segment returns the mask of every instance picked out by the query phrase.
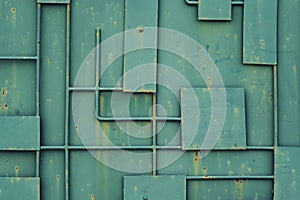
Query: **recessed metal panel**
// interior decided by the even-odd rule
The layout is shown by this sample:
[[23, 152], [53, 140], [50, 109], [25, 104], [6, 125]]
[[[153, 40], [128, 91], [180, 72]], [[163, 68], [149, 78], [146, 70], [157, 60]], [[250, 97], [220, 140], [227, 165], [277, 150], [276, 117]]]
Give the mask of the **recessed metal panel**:
[[3, 178], [5, 177], [0, 177], [0, 199], [14, 199], [35, 200], [39, 200], [40, 198], [40, 194], [39, 196], [40, 191], [40, 187], [39, 178], [18, 178], [20, 177], [14, 178], [9, 177]]
[[186, 180], [185, 176], [175, 175], [169, 176], [124, 176], [124, 200], [142, 200], [140, 199], [148, 200], [155, 199], [164, 200], [175, 199], [186, 200]]
[[1, 132], [0, 149], [3, 150], [34, 150], [39, 149], [40, 143], [39, 139], [40, 129], [40, 118], [32, 116], [0, 116], [0, 128]]
[[275, 149], [275, 173], [274, 198], [275, 200], [290, 199], [295, 199], [295, 198], [300, 196], [300, 189], [299, 191], [300, 183], [300, 175], [299, 173], [300, 169], [299, 160], [300, 148], [294, 147], [279, 147]]
[[231, 0], [199, 0], [198, 7], [198, 19], [201, 20], [231, 20], [231, 8], [232, 8], [231, 4]]
[[[220, 109], [217, 107], [212, 107], [210, 92], [220, 90], [217, 88], [181, 88], [181, 95], [182, 129], [182, 148], [185, 150], [194, 150], [201, 149], [201, 147], [208, 131], [211, 121], [216, 119], [211, 119], [212, 109]], [[246, 149], [246, 137], [245, 114], [245, 110], [244, 89], [240, 88], [225, 88], [226, 96], [226, 112], [224, 125], [219, 137], [213, 149]], [[196, 101], [198, 102], [199, 110], [194, 107], [193, 98], [197, 98]], [[191, 125], [196, 123], [199, 123], [198, 127]], [[194, 129], [190, 127], [196, 127]]]
[[252, 64], [273, 65], [277, 63], [277, 0], [258, 0], [254, 1], [250, 0], [246, 0], [244, 3], [244, 13], [243, 52], [243, 64]]

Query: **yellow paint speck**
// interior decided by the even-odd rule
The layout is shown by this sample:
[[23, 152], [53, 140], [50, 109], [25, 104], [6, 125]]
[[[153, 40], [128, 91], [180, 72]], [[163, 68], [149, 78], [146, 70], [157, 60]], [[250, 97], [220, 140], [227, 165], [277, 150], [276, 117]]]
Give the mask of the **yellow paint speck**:
[[234, 108], [234, 112], [236, 115], [239, 111], [237, 107]]

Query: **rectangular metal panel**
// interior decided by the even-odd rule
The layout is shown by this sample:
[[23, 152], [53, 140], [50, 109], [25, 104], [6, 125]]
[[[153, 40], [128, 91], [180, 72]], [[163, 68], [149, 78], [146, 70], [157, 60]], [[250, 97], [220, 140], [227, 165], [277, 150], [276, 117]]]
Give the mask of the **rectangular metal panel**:
[[39, 149], [40, 145], [39, 135], [40, 133], [40, 118], [32, 116], [0, 116], [0, 128], [1, 132], [0, 149], [3, 150], [35, 150]]
[[[156, 92], [157, 51], [157, 30], [153, 29], [153, 27], [157, 27], [158, 23], [158, 0], [125, 0], [125, 24], [124, 59], [124, 68], [123, 91], [150, 92]], [[132, 30], [133, 31], [126, 32], [126, 30]], [[127, 52], [133, 50], [137, 50], [133, 52]], [[148, 28], [152, 26], [152, 29]]]
[[299, 191], [300, 183], [300, 175], [299, 173], [300, 169], [299, 160], [300, 148], [290, 147], [279, 147], [275, 149], [275, 173], [274, 198], [275, 200], [290, 199], [297, 199], [300, 195], [300, 189]]
[[277, 0], [255, 0], [257, 1], [249, 0], [244, 0], [244, 11], [243, 44], [243, 64], [252, 64], [273, 65], [277, 63]]
[[231, 0], [199, 0], [198, 7], [198, 19], [201, 20], [231, 20], [231, 8], [232, 8], [231, 4]]
[[9, 177], [3, 178], [5, 177], [0, 177], [0, 199], [14, 199], [35, 200], [39, 200], [40, 198], [39, 191], [40, 193], [40, 187], [39, 178], [18, 178], [20, 177], [14, 178]]
[[300, 96], [300, 41], [300, 14], [299, 10], [300, 6], [300, 1], [296, 0], [292, 0], [288, 1], [279, 1], [278, 16], [278, 48], [280, 53], [278, 55], [278, 94], [279, 98], [278, 101], [278, 111], [279, 123], [278, 127], [279, 137], [278, 139], [279, 145], [286, 146], [300, 146], [300, 114], [299, 110]]
[[272, 193], [273, 185], [273, 180], [265, 180], [263, 179], [259, 180], [235, 179], [233, 180], [214, 180], [188, 181], [188, 187], [187, 194], [190, 200], [215, 200], [219, 199], [230, 200], [244, 200], [242, 199], [249, 200], [271, 200], [273, 195]]
[[[221, 89], [215, 88], [181, 88], [182, 130], [182, 148], [185, 150], [193, 150], [200, 149], [208, 132], [211, 121], [211, 109], [220, 109], [217, 107], [212, 107], [210, 92], [215, 91], [215, 93]], [[226, 109], [225, 122], [221, 133], [213, 149], [246, 149], [246, 137], [245, 114], [245, 110], [244, 89], [240, 88], [225, 88], [226, 96]], [[195, 109], [193, 101], [194, 93], [196, 96], [199, 107], [199, 112]], [[195, 130], [192, 128], [194, 123], [198, 123], [200, 125]]]
[[124, 176], [124, 200], [156, 199], [164, 200], [175, 199], [186, 200], [186, 181], [185, 176], [177, 175], [172, 175], [168, 176]]

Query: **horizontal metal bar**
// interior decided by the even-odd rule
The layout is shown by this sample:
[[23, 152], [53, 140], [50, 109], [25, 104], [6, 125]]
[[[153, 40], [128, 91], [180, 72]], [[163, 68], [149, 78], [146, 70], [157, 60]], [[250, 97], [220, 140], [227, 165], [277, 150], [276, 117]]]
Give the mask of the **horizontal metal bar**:
[[37, 60], [37, 56], [0, 56], [0, 60]]
[[44, 150], [62, 150], [66, 149], [73, 150], [86, 150], [84, 149], [91, 150], [117, 150], [121, 149], [126, 150], [151, 150], [155, 148], [157, 149], [172, 150], [181, 150], [181, 146], [155, 146], [155, 147], [151, 145], [152, 146], [41, 146], [41, 149]]
[[274, 179], [274, 176], [272, 175], [268, 176], [187, 176], [186, 179], [189, 180], [228, 180], [245, 179]]
[[98, 120], [103, 121], [152, 121], [152, 117], [106, 117], [96, 116]]
[[[190, 0], [185, 0], [186, 3], [190, 5], [197, 5], [198, 3], [198, 1]], [[242, 1], [232, 1], [232, 5], [242, 5], [245, 3]]]
[[[96, 116], [98, 120], [103, 121], [150, 121], [154, 120], [154, 117], [106, 117]], [[155, 117], [156, 121], [181, 121], [181, 118], [175, 117]]]
[[247, 146], [246, 149], [249, 150], [274, 150], [274, 147], [272, 146]]
[[123, 89], [119, 87], [69, 87], [69, 89], [67, 90], [72, 91], [98, 91], [96, 90], [101, 91], [122, 91]]

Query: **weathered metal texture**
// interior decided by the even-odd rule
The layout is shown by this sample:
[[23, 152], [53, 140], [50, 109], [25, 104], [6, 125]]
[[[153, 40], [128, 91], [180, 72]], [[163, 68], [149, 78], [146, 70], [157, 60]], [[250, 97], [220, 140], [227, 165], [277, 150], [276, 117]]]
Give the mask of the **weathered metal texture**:
[[[299, 131], [299, 76], [297, 68], [299, 64], [299, 0], [281, 1], [252, 1], [238, 2], [222, 1], [222, 15], [217, 11], [206, 13], [209, 9], [219, 9], [209, 1], [201, 0], [202, 6], [196, 1], [182, 0], [145, 1], [103, 0], [94, 1], [78, 0], [18, 0], [0, 0], [0, 122], [1, 126], [0, 177], [0, 199], [15, 199], [12, 195], [23, 195], [15, 198], [38, 199], [39, 193], [42, 199], [72, 200], [91, 199], [122, 199], [124, 192], [123, 177], [131, 176], [133, 182], [140, 179], [140, 185], [146, 185], [150, 182], [156, 183], [147, 188], [157, 187], [160, 192], [152, 192], [151, 195], [160, 195], [157, 199], [168, 193], [174, 194], [178, 191], [188, 199], [285, 199], [296, 199], [299, 191], [286, 187], [297, 187], [299, 176], [296, 156], [300, 142]], [[133, 27], [142, 42], [146, 33], [144, 26], [169, 28], [187, 35], [203, 46], [216, 64], [225, 84], [213, 87], [243, 88], [245, 95], [243, 100], [242, 92], [230, 96], [239, 104], [239, 119], [230, 118], [229, 123], [231, 128], [237, 122], [241, 131], [225, 144], [225, 138], [204, 159], [198, 150], [183, 152], [180, 133], [185, 116], [181, 111], [180, 90], [184, 87], [199, 88], [210, 87], [214, 77], [202, 77], [186, 59], [191, 55], [176, 55], [166, 51], [147, 49], [143, 49], [139, 52], [132, 52], [119, 58], [109, 66], [102, 76], [98, 85], [99, 72], [103, 71], [103, 60], [109, 60], [114, 52], [99, 55], [100, 68], [89, 69], [96, 75], [78, 88], [74, 86], [75, 77], [83, 60], [97, 44], [118, 33]], [[84, 146], [78, 134], [78, 125], [73, 122], [70, 93], [87, 94], [97, 99], [95, 110], [101, 128], [115, 146], [107, 146], [96, 134], [89, 147]], [[124, 101], [131, 95], [123, 93], [123, 81], [122, 76], [136, 65], [146, 64], [151, 61], [150, 72], [153, 82], [172, 84], [174, 80], [166, 80], [171, 70], [156, 66], [156, 62], [170, 67], [188, 80], [190, 85], [180, 85], [174, 92], [162, 85], [141, 88], [140, 93], [131, 97], [129, 103], [130, 116], [124, 111]], [[136, 153], [149, 153], [149, 172], [136, 174], [121, 172], [106, 166], [94, 158], [86, 148], [99, 154], [105, 155], [107, 159], [116, 159], [109, 153], [122, 149]], [[199, 21], [196, 14], [199, 7], [199, 15], [222, 18], [228, 15], [231, 8], [231, 20], [226, 22], [214, 20]], [[118, 105], [117, 116], [113, 116], [110, 101], [112, 92], [117, 93]], [[146, 128], [141, 132], [136, 129], [131, 132], [124, 131], [119, 125], [130, 129], [136, 125]], [[14, 136], [4, 137], [8, 132], [19, 137], [8, 147], [6, 142]], [[183, 153], [183, 155], [168, 166], [163, 167], [171, 157]], [[174, 184], [169, 189], [170, 177], [185, 176]], [[159, 47], [159, 35], [154, 34], [151, 42]], [[165, 176], [162, 186], [153, 180]], [[276, 65], [276, 53], [278, 53], [278, 66], [266, 67], [260, 65]], [[25, 134], [36, 137], [33, 144]], [[14, 127], [16, 120], [26, 127]], [[123, 38], [118, 47], [125, 50], [124, 43]], [[236, 141], [240, 142], [239, 148], [232, 147]], [[132, 165], [140, 165], [139, 161], [132, 160]], [[177, 48], [183, 48], [182, 44], [179, 40]], [[3, 127], [9, 126], [9, 122], [13, 122], [7, 131]], [[41, 192], [38, 187], [39, 177], [41, 182]], [[246, 47], [243, 64], [243, 46]], [[135, 57], [146, 58], [136, 62]], [[189, 6], [185, 2], [191, 2], [196, 6]], [[40, 119], [40, 131], [36, 130]], [[133, 196], [139, 192], [126, 193]], [[38, 145], [40, 132], [41, 146]], [[279, 43], [277, 52], [276, 37]], [[199, 101], [205, 101], [201, 95]], [[133, 82], [134, 88], [139, 84]], [[253, 64], [249, 68], [245, 64]]]
[[0, 150], [38, 150], [40, 147], [40, 121], [39, 117], [23, 116], [0, 116], [0, 129], [2, 133], [0, 143]]
[[231, 20], [231, 15], [232, 11], [231, 0], [199, 0], [198, 7], [198, 20]]
[[300, 60], [300, 12], [299, 13], [300, 3], [298, 0], [291, 0], [287, 3], [279, 0], [278, 29], [278, 44], [278, 95], [279, 97], [278, 101], [279, 133], [278, 144], [284, 146], [300, 146], [300, 136], [299, 132], [300, 128], [300, 114], [299, 110], [300, 94], [300, 76], [299, 72]]
[[40, 198], [40, 189], [39, 178], [19, 178], [21, 177], [13, 178], [6, 178], [0, 177], [0, 198], [3, 199], [22, 199], [27, 198], [25, 199], [39, 200]]
[[[181, 91], [181, 102], [182, 124], [181, 130], [182, 146], [183, 150], [205, 150], [202, 146], [205, 140], [205, 137], [208, 133], [213, 134], [217, 134], [212, 131], [213, 127], [210, 127], [212, 110], [220, 110], [221, 105], [212, 105], [211, 100], [211, 92], [217, 93], [223, 88], [183, 88]], [[246, 149], [246, 134], [245, 111], [245, 107], [244, 92], [243, 88], [225, 88], [226, 96], [226, 114], [223, 128], [213, 149]], [[195, 93], [198, 102], [199, 110], [195, 108], [193, 102], [194, 95]], [[199, 124], [196, 131], [193, 128], [197, 123]], [[221, 121], [221, 119], [213, 119], [217, 120]]]
[[[123, 91], [128, 92], [155, 92], [156, 90], [157, 54], [157, 31], [152, 32], [151, 31], [149, 35], [147, 29], [144, 30], [145, 27], [158, 27], [158, 0], [154, 0], [150, 1], [146, 0], [125, 0], [125, 15], [124, 52], [126, 53], [124, 56], [124, 68]], [[125, 31], [134, 29], [134, 34]], [[144, 73], [148, 75], [145, 76], [141, 76], [140, 73]], [[147, 49], [150, 45], [153, 49]], [[138, 70], [141, 66], [143, 70]], [[132, 49], [132, 47], [136, 47], [136, 49]], [[127, 72], [134, 71], [131, 73]]]
[[186, 200], [186, 180], [185, 176], [175, 175], [170, 176], [124, 176], [124, 200], [136, 200], [145, 199], [143, 200], [158, 199], [164, 200], [173, 199], [177, 199]]
[[299, 158], [300, 148], [298, 147], [279, 147], [275, 149], [275, 167], [274, 165], [275, 170], [274, 191], [274, 199], [276, 200], [287, 199], [294, 199], [298, 197], [299, 197], [300, 193], [299, 189], [300, 179], [300, 175], [299, 173], [300, 169], [299, 162]]
[[259, 0], [255, 1], [249, 0], [245, 0], [244, 5], [244, 16], [243, 39], [243, 63], [248, 64], [274, 65], [277, 64], [277, 0]]

